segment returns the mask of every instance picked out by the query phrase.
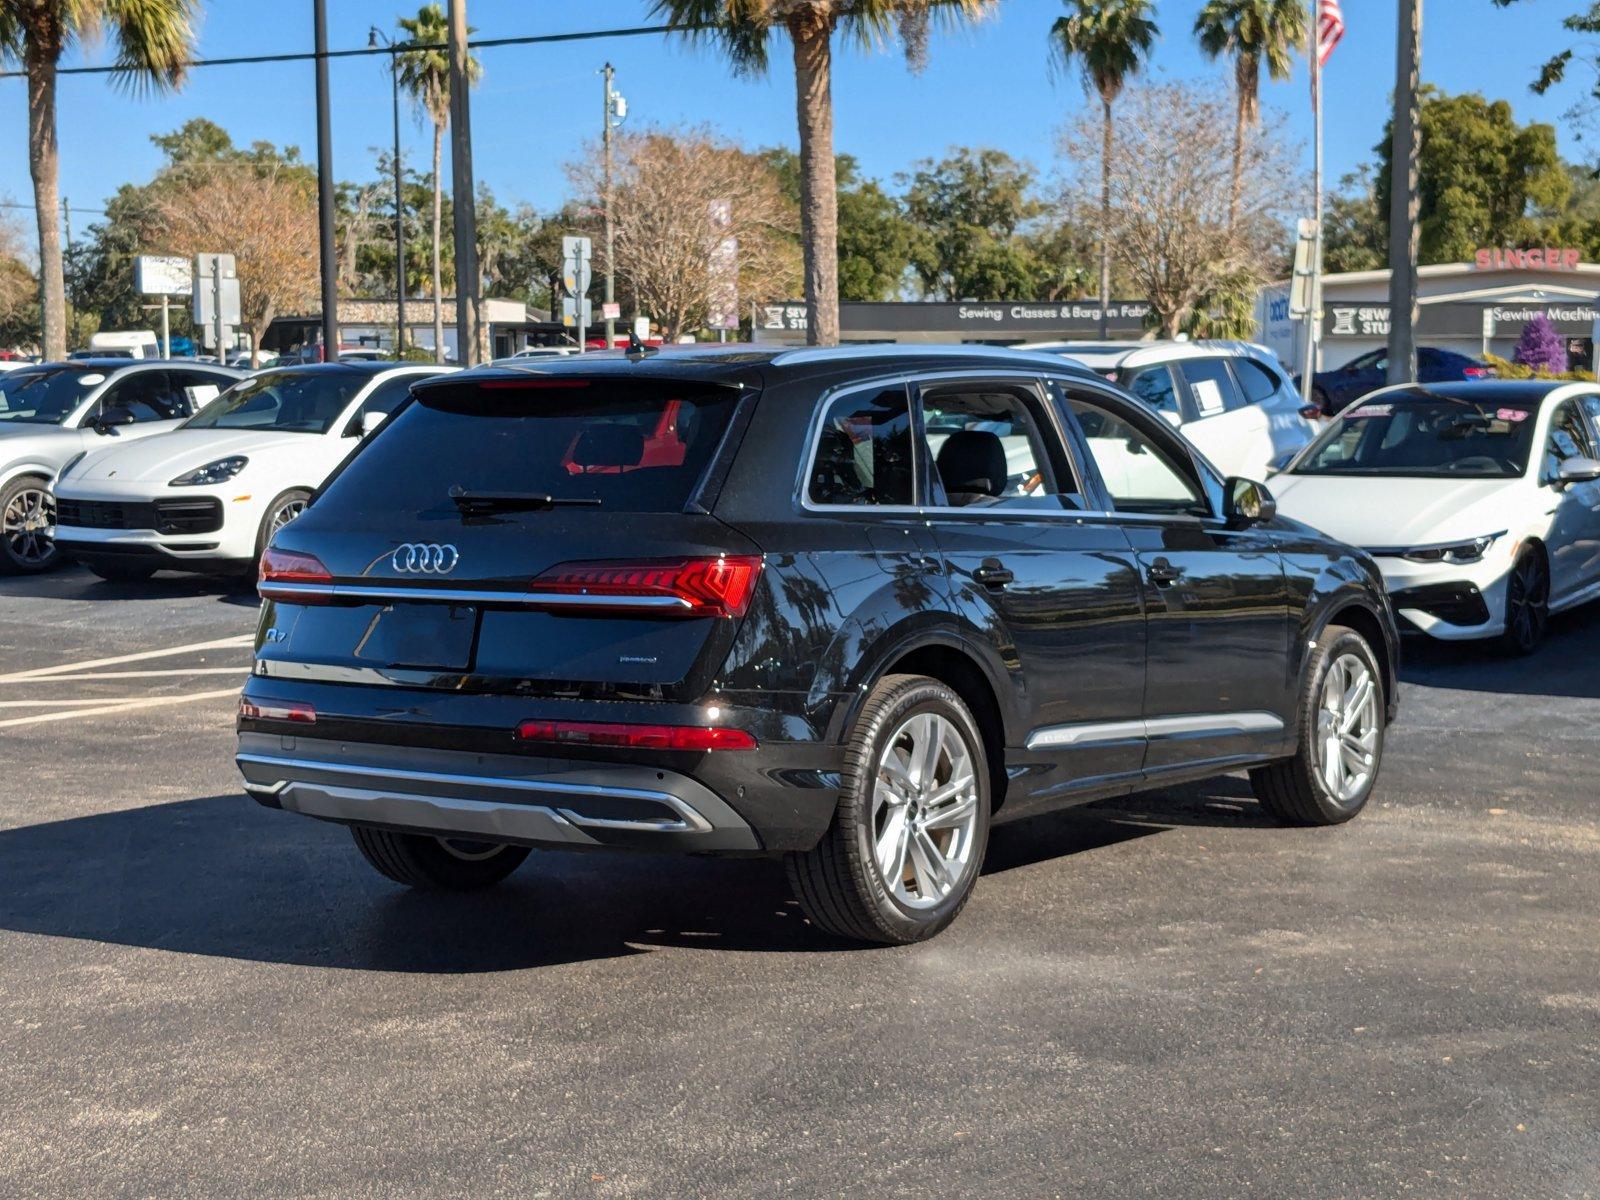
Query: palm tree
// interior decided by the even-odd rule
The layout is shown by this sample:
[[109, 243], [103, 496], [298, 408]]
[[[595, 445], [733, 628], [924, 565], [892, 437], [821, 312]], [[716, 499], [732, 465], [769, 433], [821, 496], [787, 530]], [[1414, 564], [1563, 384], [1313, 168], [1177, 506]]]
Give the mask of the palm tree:
[[[415, 18], [400, 18], [398, 24], [414, 47], [398, 52], [400, 83], [420, 110], [431, 120], [433, 129], [432, 185], [432, 281], [435, 360], [445, 362], [442, 301], [441, 235], [442, 217], [442, 145], [450, 114], [450, 62], [446, 45], [449, 27], [445, 14], [437, 2], [421, 6]], [[477, 60], [469, 55], [467, 63], [468, 80], [475, 82], [482, 72]]]
[[21, 66], [27, 76], [30, 167], [39, 240], [43, 356], [48, 360], [66, 357], [65, 277], [58, 215], [59, 204], [59, 153], [56, 117], [57, 66], [62, 55], [72, 44], [91, 41], [108, 31], [115, 46], [119, 80], [132, 90], [159, 90], [180, 85], [193, 50], [195, 0], [0, 0], [0, 61]]
[[1259, 94], [1261, 65], [1265, 64], [1271, 80], [1284, 80], [1290, 75], [1294, 54], [1308, 39], [1306, 0], [1207, 0], [1194, 25], [1203, 52], [1212, 60], [1229, 54], [1234, 60], [1237, 106], [1233, 148], [1232, 179], [1228, 215], [1229, 230], [1235, 225], [1240, 198], [1245, 137], [1247, 130], [1260, 122]]
[[1058, 64], [1066, 70], [1076, 66], [1082, 71], [1084, 83], [1096, 91], [1103, 105], [1100, 253], [1100, 304], [1104, 331], [1110, 299], [1111, 255], [1110, 243], [1111, 173], [1114, 144], [1113, 105], [1129, 78], [1140, 70], [1160, 32], [1152, 16], [1154, 0], [1066, 0], [1069, 14], [1054, 21], [1050, 33], [1051, 50]]
[[809, 344], [830, 345], [839, 341], [837, 234], [838, 224], [831, 83], [833, 34], [839, 32], [865, 46], [876, 46], [898, 34], [914, 67], [921, 63], [933, 21], [953, 24], [997, 10], [1000, 0], [651, 0], [654, 15], [689, 34], [719, 41], [740, 73], [758, 74], [766, 70], [770, 36], [779, 29], [789, 33], [794, 57], [800, 160], [800, 196], [805, 296], [810, 312], [807, 335]]

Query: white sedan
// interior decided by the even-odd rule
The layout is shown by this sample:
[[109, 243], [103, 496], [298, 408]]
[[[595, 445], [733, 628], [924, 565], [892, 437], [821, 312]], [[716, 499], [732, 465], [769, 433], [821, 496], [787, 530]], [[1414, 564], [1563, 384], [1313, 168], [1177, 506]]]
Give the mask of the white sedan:
[[1414, 629], [1444, 641], [1497, 638], [1513, 653], [1529, 653], [1542, 638], [1549, 614], [1600, 597], [1600, 386], [1546, 381], [1406, 384], [1372, 393], [1344, 412], [1272, 482], [1279, 512], [1367, 550], [1378, 562], [1398, 614]]
[[412, 383], [449, 368], [390, 363], [342, 362], [267, 370], [238, 382], [174, 431], [146, 441], [80, 456], [68, 464], [54, 481], [57, 546], [105, 579], [143, 579], [160, 569], [226, 574], [251, 571], [270, 535], [304, 509], [312, 494], [365, 436], [408, 397]]

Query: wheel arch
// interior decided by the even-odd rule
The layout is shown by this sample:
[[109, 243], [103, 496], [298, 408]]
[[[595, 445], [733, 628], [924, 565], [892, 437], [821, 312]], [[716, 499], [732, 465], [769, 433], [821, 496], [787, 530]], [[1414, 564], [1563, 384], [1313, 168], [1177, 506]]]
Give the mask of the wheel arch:
[[1379, 662], [1387, 719], [1392, 720], [1395, 714], [1397, 698], [1399, 661], [1398, 640], [1390, 636], [1385, 621], [1368, 605], [1351, 597], [1338, 606], [1332, 607], [1318, 627], [1312, 640], [1318, 640], [1330, 625], [1352, 629], [1366, 640]]

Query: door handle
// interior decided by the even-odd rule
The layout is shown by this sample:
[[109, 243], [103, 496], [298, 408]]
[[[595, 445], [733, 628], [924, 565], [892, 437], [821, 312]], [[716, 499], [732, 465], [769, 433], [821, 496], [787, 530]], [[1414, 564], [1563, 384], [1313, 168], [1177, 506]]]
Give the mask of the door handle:
[[1177, 582], [1182, 574], [1181, 568], [1175, 567], [1165, 558], [1156, 558], [1147, 569], [1147, 577], [1151, 583], [1158, 587], [1168, 587]]
[[973, 579], [984, 587], [997, 590], [1002, 589], [1014, 581], [1014, 573], [996, 560], [988, 560], [973, 570]]

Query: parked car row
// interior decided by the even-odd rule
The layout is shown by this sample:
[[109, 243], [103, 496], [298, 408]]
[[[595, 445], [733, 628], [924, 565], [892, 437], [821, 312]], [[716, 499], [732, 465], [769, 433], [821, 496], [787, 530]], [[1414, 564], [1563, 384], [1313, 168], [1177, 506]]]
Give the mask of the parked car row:
[[[1394, 704], [1400, 629], [1531, 650], [1549, 613], [1600, 594], [1600, 387], [1508, 381], [1408, 386], [1372, 394], [1316, 431], [1255, 347], [1227, 344], [1117, 351], [1091, 369], [1067, 354], [896, 347], [779, 351], [726, 348], [527, 360], [465, 372], [384, 362], [292, 366], [239, 378], [180, 424], [173, 364], [144, 364], [169, 389], [146, 438], [122, 415], [125, 378], [77, 379], [85, 364], [48, 365], [13, 392], [0, 376], [0, 418], [79, 439], [13, 532], [40, 538], [53, 499], [55, 546], [110, 579], [176, 569], [234, 572], [258, 561], [262, 600], [254, 669], [241, 699], [239, 761], [249, 793], [266, 805], [345, 824], [377, 871], [416, 888], [473, 888], [499, 881], [539, 846], [624, 847], [779, 856], [811, 921], [841, 936], [888, 943], [924, 939], [954, 920], [978, 877], [991, 823], [1148, 786], [1247, 768], [1264, 808], [1285, 821], [1323, 825], [1351, 819], [1371, 797]], [[1244, 411], [1254, 378], [1262, 412], [1292, 414], [1301, 444], [1269, 487], [1215, 465], [1189, 432]], [[1276, 446], [1272, 422], [1244, 424], [1230, 452], [1257, 463]]]

